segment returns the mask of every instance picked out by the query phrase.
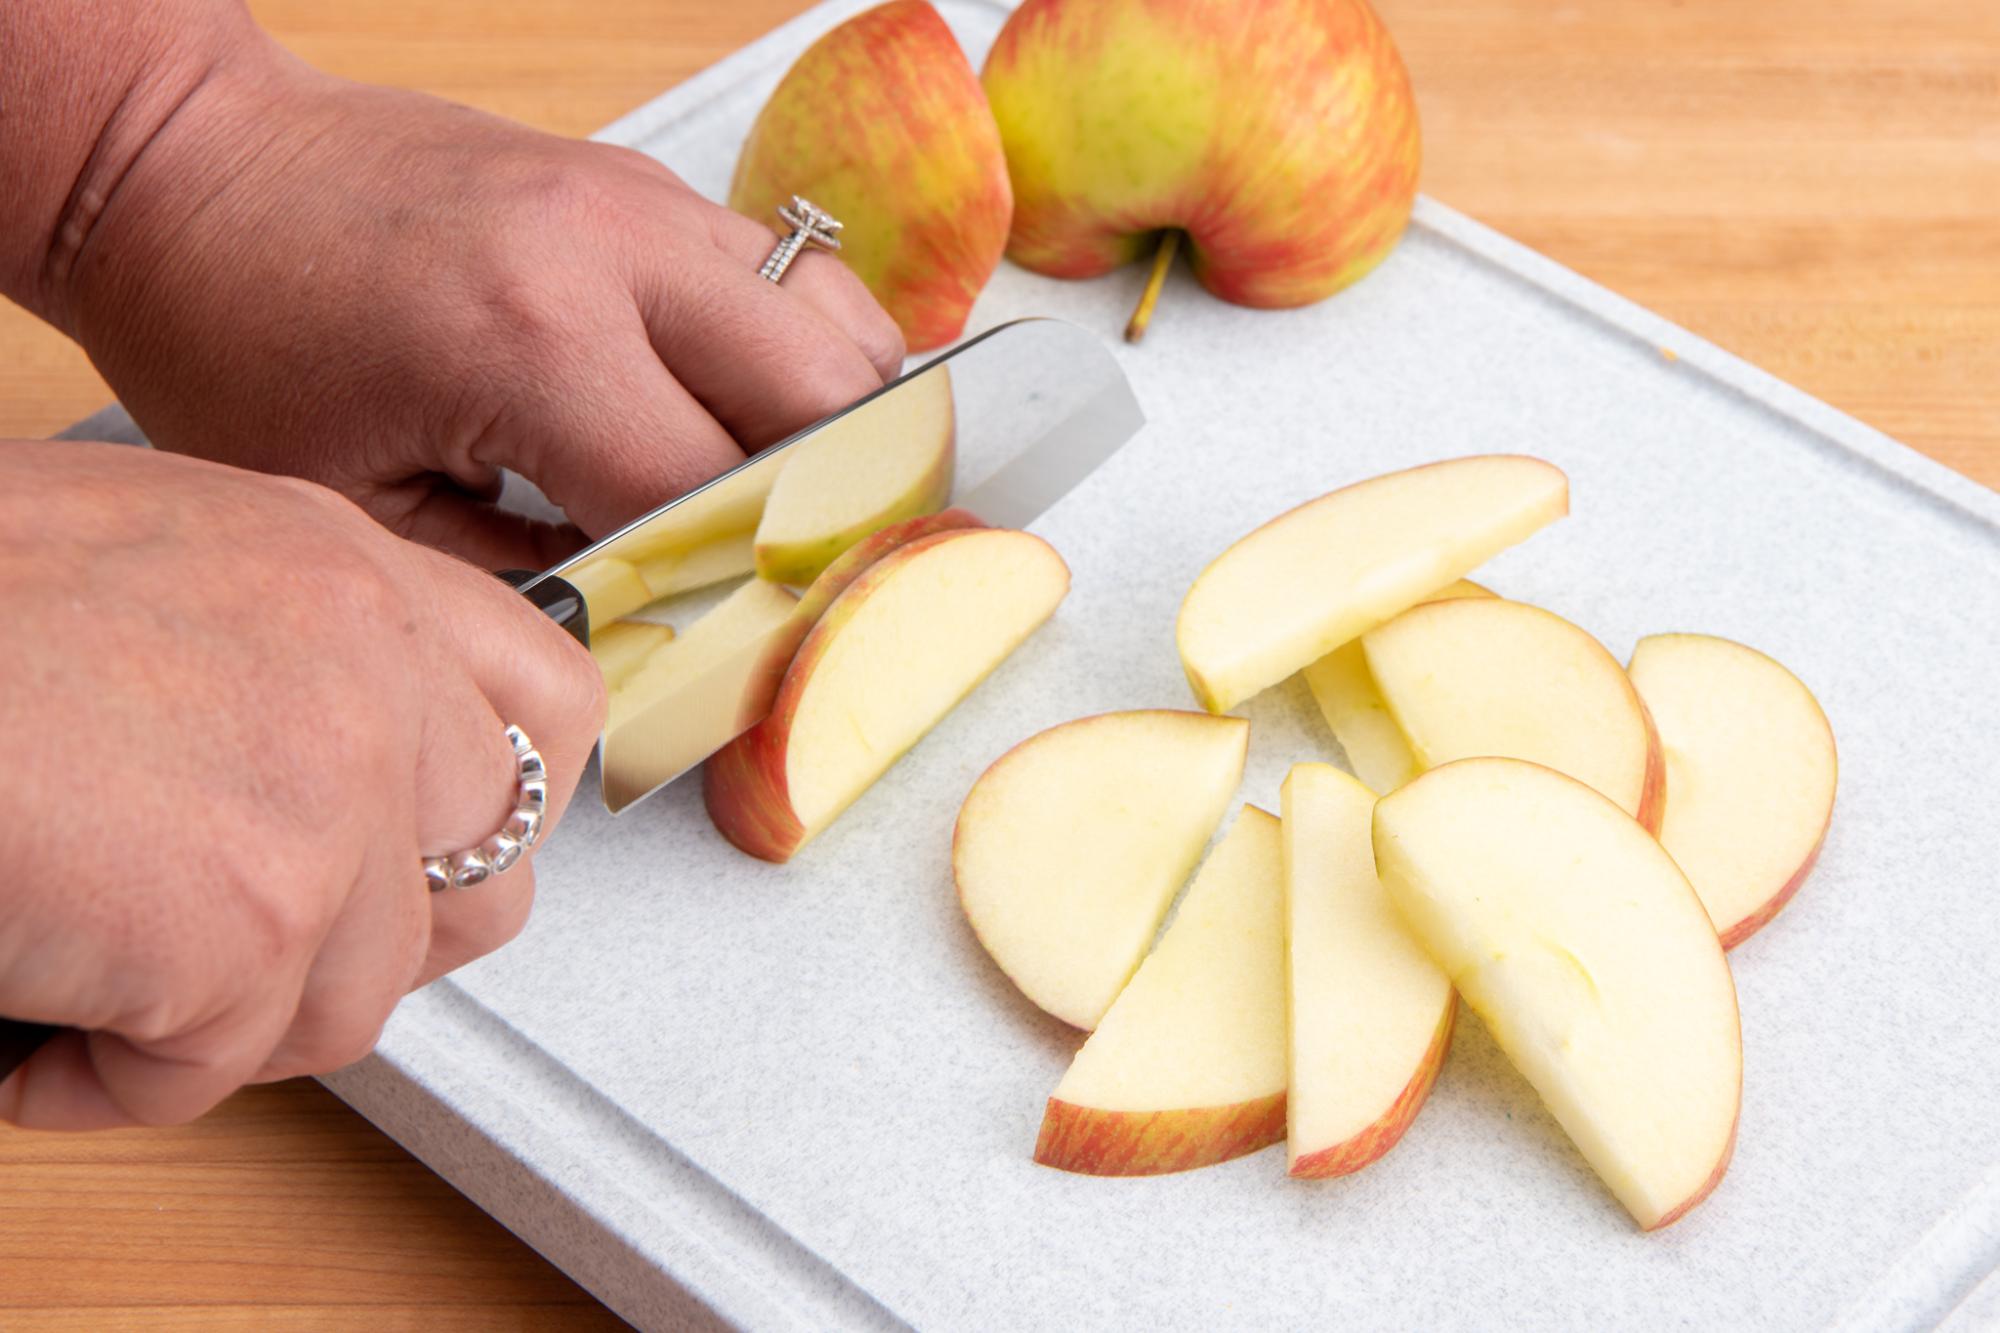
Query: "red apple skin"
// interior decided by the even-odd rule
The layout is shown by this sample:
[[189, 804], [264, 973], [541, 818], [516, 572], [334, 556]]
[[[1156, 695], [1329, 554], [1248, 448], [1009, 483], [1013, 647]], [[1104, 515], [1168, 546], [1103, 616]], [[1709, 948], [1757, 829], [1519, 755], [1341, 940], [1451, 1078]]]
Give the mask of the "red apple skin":
[[[982, 75], [1007, 152], [1016, 196], [1008, 256], [1033, 271], [1063, 278], [1095, 277], [1138, 257], [1158, 229], [1185, 228], [1199, 281], [1223, 300], [1254, 307], [1297, 307], [1323, 299], [1366, 274], [1394, 248], [1412, 210], [1421, 156], [1417, 111], [1406, 70], [1386, 28], [1363, 0], [1025, 0], [999, 34]], [[1119, 85], [1117, 75], [1138, 68], [1156, 77]]]
[[1739, 921], [1720, 936], [1722, 947], [1726, 950], [1732, 949], [1768, 924], [1792, 899], [1814, 869], [1830, 826], [1831, 812], [1829, 808], [1829, 816], [1811, 850], [1799, 868], [1778, 892], [1755, 912]]
[[1288, 1172], [1293, 1178], [1333, 1178], [1357, 1172], [1382, 1157], [1398, 1143], [1422, 1108], [1442, 1068], [1451, 1043], [1460, 1003], [1454, 993], [1439, 1023], [1431, 1045], [1411, 1079], [1381, 1118], [1349, 1139], [1298, 1158]]
[[846, 224], [840, 255], [900, 326], [911, 352], [942, 346], [961, 333], [971, 306], [1003, 256], [1012, 210], [1012, 192], [999, 134], [975, 72], [942, 18], [926, 0], [892, 0], [839, 24], [800, 56], [760, 113], [738, 161], [728, 200], [732, 209], [776, 227], [778, 207], [798, 193]]
[[1645, 772], [1635, 818], [1647, 832], [1657, 839], [1663, 825], [1668, 794], [1664, 750], [1654, 719], [1644, 702], [1633, 688], [1632, 694], [1644, 721], [1647, 739], [1647, 755]]
[[1738, 1119], [1733, 1122], [1725, 1148], [1709, 1177], [1690, 1197], [1665, 1214], [1651, 1226], [1643, 1229], [1649, 1233], [1663, 1229], [1677, 1221], [1711, 1194], [1723, 1178], [1732, 1160], [1740, 1121], [1740, 1101]]
[[1036, 1163], [1071, 1172], [1100, 1176], [1138, 1176], [1167, 1174], [1221, 1163], [1283, 1141], [1286, 1131], [1286, 1094], [1282, 1092], [1236, 1105], [1143, 1112], [1105, 1111], [1049, 1098], [1034, 1154]]

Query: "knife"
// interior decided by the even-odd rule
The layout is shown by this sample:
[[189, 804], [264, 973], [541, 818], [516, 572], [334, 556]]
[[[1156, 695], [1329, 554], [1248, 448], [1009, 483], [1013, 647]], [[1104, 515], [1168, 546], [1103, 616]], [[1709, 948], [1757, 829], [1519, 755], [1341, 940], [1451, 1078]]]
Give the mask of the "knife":
[[[593, 631], [627, 616], [672, 624], [692, 643], [686, 628], [752, 578], [756, 529], [785, 469], [795, 464], [815, 482], [830, 478], [844, 508], [828, 517], [825, 550], [922, 510], [956, 506], [997, 527], [1025, 527], [1087, 477], [1144, 425], [1144, 416], [1115, 357], [1096, 337], [1060, 320], [1036, 318], [1006, 323], [944, 354], [544, 571], [504, 574], [533, 603], [589, 647]], [[598, 746], [601, 797], [612, 814], [621, 813], [679, 777], [768, 715], [789, 657], [808, 626], [790, 618], [714, 646], [704, 640], [695, 668], [668, 671], [668, 687], [622, 708]], [[61, 1029], [0, 1018], [0, 1080]], [[699, 586], [680, 586], [719, 570], [726, 576]], [[935, 462], [946, 480], [913, 473]], [[662, 600], [654, 588], [676, 589]]]

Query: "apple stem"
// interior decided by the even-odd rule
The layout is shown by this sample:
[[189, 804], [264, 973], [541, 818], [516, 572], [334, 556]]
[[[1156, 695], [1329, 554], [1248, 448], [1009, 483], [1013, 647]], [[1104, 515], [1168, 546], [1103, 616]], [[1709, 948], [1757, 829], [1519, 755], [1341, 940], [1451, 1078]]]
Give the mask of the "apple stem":
[[1181, 234], [1178, 229], [1169, 229], [1163, 233], [1162, 239], [1154, 258], [1153, 266], [1140, 300], [1125, 329], [1125, 340], [1131, 343], [1139, 343], [1146, 332], [1163, 287], [1164, 281], [1178, 250]]

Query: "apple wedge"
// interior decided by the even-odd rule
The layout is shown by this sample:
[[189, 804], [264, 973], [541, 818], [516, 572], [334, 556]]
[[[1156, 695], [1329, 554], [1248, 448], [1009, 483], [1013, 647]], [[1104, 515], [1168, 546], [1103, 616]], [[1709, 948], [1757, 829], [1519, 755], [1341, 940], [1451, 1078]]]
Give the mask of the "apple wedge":
[[[1376, 794], [1392, 791], [1421, 771], [1374, 680], [1359, 641], [1349, 641], [1301, 672], [1324, 718], [1344, 752], [1355, 775]], [[1463, 578], [1434, 594], [1429, 600], [1494, 597], [1492, 591]]]
[[605, 556], [592, 559], [574, 569], [564, 571], [563, 576], [585, 599], [590, 625], [609, 624], [645, 606], [655, 598], [634, 565], [622, 559]]
[[1266, 523], [1231, 546], [1207, 566], [1189, 588], [1178, 613], [1176, 635], [1183, 666], [1198, 699], [1211, 713], [1225, 711], [1448, 585], [1480, 563], [1568, 512], [1567, 478], [1559, 468], [1534, 458], [1495, 455], [1461, 458], [1388, 474], [1323, 495]]
[[940, 532], [900, 545], [867, 567], [822, 613], [787, 668], [769, 717], [716, 753], [705, 768], [705, 799], [711, 819], [725, 837], [748, 854], [781, 863], [822, 830], [1049, 617], [1068, 590], [1069, 571], [1055, 551], [1032, 533], [1001, 529], [965, 528]]
[[1723, 1176], [1733, 1149], [1741, 1089], [1741, 1030], [1732, 976], [1707, 913], [1672, 857], [1625, 811], [1584, 784], [1539, 765], [1506, 758], [1475, 758], [1429, 771], [1376, 804], [1372, 830], [1377, 873], [1405, 919], [1614, 1195], [1645, 1230], [1666, 1226], [1708, 1195]]
[[1449, 1049], [1457, 1001], [1448, 979], [1410, 934], [1376, 877], [1371, 842], [1372, 793], [1346, 773], [1323, 763], [1294, 765], [1283, 786], [1283, 865], [1288, 973], [1289, 1171], [1293, 1177], [1334, 1177], [1361, 1170], [1394, 1147], [1422, 1108]]
[[615, 690], [625, 683], [643, 664], [652, 652], [673, 639], [676, 632], [668, 625], [629, 620], [616, 621], [593, 630], [590, 636], [590, 647], [608, 689]]
[[770, 492], [755, 534], [754, 556], [757, 573], [768, 581], [806, 585], [846, 549], [882, 526], [939, 509], [949, 500], [954, 474], [955, 418], [951, 383], [947, 368], [939, 366], [912, 379], [895, 393], [822, 427], [813, 438], [792, 447]]
[[1280, 834], [1279, 820], [1248, 805], [1202, 866], [1165, 935], [1097, 1025], [1049, 1100], [1034, 1154], [1038, 1163], [1074, 1172], [1112, 1177], [1161, 1174], [1215, 1164], [1261, 1149], [1285, 1137], [1285, 1011]]
[[1415, 607], [1362, 637], [1368, 669], [1421, 771], [1473, 756], [1502, 756], [1532, 761], [1569, 774], [1606, 795], [1651, 830], [1658, 830], [1665, 799], [1665, 776], [1659, 741], [1644, 703], [1616, 659], [1588, 633], [1542, 608], [1496, 598], [1439, 601]]
[[954, 832], [953, 871], [962, 907], [981, 945], [1028, 999], [1057, 1018], [1086, 1030], [1096, 1026], [1140, 964], [1172, 900], [1230, 805], [1247, 757], [1248, 722], [1185, 711], [1143, 710], [1084, 717], [1038, 733], [1000, 757], [974, 784], [961, 809]]
[[1728, 640], [1699, 634], [1663, 634], [1640, 639], [1630, 663], [1629, 675], [1654, 717], [1665, 756], [1667, 803], [1659, 838], [1701, 896], [1726, 950], [1755, 933], [1788, 903], [1813, 868], [1832, 815], [1839, 769], [1830, 723], [1809, 689], [1786, 668], [1760, 652]]
[[637, 572], [654, 601], [750, 574], [755, 570], [752, 533], [745, 531], [716, 537], [678, 550], [669, 550], [637, 563]]

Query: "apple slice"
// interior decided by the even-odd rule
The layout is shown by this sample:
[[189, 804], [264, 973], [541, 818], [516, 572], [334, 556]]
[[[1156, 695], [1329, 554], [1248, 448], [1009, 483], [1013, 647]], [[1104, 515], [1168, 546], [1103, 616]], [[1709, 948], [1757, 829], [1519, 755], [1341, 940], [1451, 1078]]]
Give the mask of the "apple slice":
[[1461, 458], [1384, 475], [1329, 493], [1277, 517], [1236, 542], [1202, 570], [1183, 600], [1175, 627], [1182, 663], [1197, 697], [1211, 713], [1225, 711], [1453, 582], [1481, 562], [1568, 512], [1567, 481], [1561, 470], [1536, 458], [1497, 455]]
[[592, 631], [590, 637], [590, 647], [608, 689], [616, 690], [640, 668], [651, 652], [674, 639], [675, 630], [667, 625], [630, 620], [613, 622]]
[[1733, 1148], [1741, 1089], [1741, 1031], [1733, 980], [1708, 915], [1673, 859], [1638, 822], [1590, 787], [1540, 765], [1504, 758], [1475, 758], [1434, 769], [1378, 802], [1372, 838], [1378, 875], [1406, 920], [1618, 1200], [1645, 1230], [1668, 1225], [1709, 1194], [1726, 1170]]
[[574, 569], [564, 571], [563, 576], [585, 599], [590, 623], [594, 625], [611, 623], [645, 606], [655, 598], [634, 565], [622, 559], [606, 556], [592, 559]]
[[1473, 756], [1503, 756], [1534, 761], [1575, 777], [1605, 794], [1652, 831], [1659, 828], [1665, 797], [1664, 766], [1658, 738], [1644, 704], [1617, 660], [1587, 632], [1542, 608], [1496, 598], [1439, 601], [1416, 607], [1368, 633], [1362, 641], [1368, 667], [1420, 770]]
[[745, 531], [713, 538], [676, 550], [670, 550], [639, 562], [637, 571], [654, 601], [753, 573], [755, 568], [752, 533]]
[[[1392, 791], [1421, 771], [1371, 674], [1359, 640], [1346, 643], [1301, 672], [1324, 718], [1344, 752], [1355, 775], [1376, 794]], [[1462, 579], [1435, 593], [1431, 599], [1490, 598], [1496, 594], [1474, 582]]]
[[1279, 820], [1248, 805], [1201, 868], [1163, 938], [1099, 1022], [1049, 1100], [1034, 1154], [1040, 1164], [1080, 1173], [1111, 1176], [1163, 1174], [1218, 1163], [1261, 1149], [1285, 1137], [1285, 1014], [1280, 833]]
[[954, 474], [955, 416], [948, 369], [940, 365], [901, 386], [895, 393], [824, 426], [813, 438], [792, 447], [766, 502], [755, 536], [755, 565], [760, 576], [771, 581], [801, 585], [811, 582], [834, 558], [873, 531], [891, 523], [939, 509], [949, 500]]
[[741, 850], [780, 863], [824, 828], [1048, 618], [1068, 591], [1069, 571], [1055, 551], [1032, 533], [1001, 529], [965, 528], [939, 532], [899, 546], [870, 565], [823, 613], [787, 669], [769, 717], [713, 756], [706, 767], [705, 802], [716, 828]]
[[1059, 1019], [1086, 1030], [1096, 1026], [1144, 957], [1177, 890], [1185, 881], [1233, 798], [1247, 756], [1248, 722], [1184, 711], [1146, 710], [1089, 716], [1042, 731], [1001, 756], [974, 784], [957, 818], [952, 865], [961, 904], [975, 935], [1001, 969], [1031, 1001]]
[[1688, 877], [1710, 914], [1725, 950], [1748, 938], [1784, 908], [1811, 871], [1830, 822], [1837, 783], [1837, 751], [1829, 722], [1813, 695], [1797, 677], [1768, 656], [1732, 641], [1700, 634], [1663, 634], [1641, 639], [1630, 662], [1630, 676], [1659, 728], [1666, 767], [1668, 800], [1659, 839]]
[[786, 588], [749, 579], [707, 613], [691, 623], [684, 632], [658, 645], [610, 693], [606, 733], [619, 731], [664, 703], [686, 707], [689, 689], [723, 663], [780, 626], [791, 616], [799, 598]]
[[1371, 842], [1372, 794], [1355, 779], [1328, 764], [1295, 765], [1283, 785], [1283, 854], [1289, 974], [1289, 1171], [1293, 1177], [1334, 1177], [1360, 1170], [1393, 1148], [1420, 1111], [1449, 1050], [1457, 1002], [1448, 980], [1408, 931], [1376, 877]]

